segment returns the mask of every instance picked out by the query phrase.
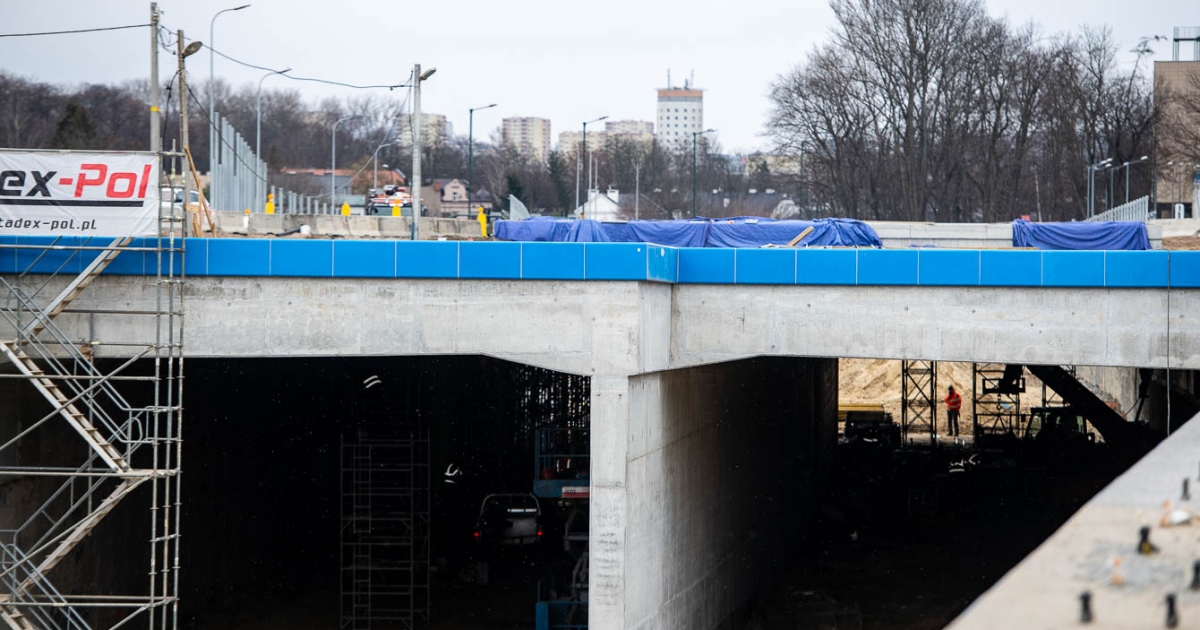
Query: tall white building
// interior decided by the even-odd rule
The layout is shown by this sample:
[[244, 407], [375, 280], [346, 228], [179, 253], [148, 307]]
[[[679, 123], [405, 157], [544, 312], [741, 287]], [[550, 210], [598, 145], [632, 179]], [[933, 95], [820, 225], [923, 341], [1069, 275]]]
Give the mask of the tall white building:
[[502, 137], [504, 143], [515, 148], [523, 155], [532, 157], [543, 164], [548, 160], [551, 146], [551, 123], [550, 119], [531, 117], [510, 117], [502, 119]]
[[[426, 148], [443, 145], [452, 135], [452, 128], [445, 115], [433, 113], [421, 113], [421, 145]], [[397, 118], [395, 129], [396, 144], [405, 147], [411, 147], [412, 143], [411, 115], [403, 114]]]
[[672, 150], [690, 148], [692, 141], [692, 133], [704, 131], [703, 112], [703, 90], [692, 87], [685, 82], [684, 87], [670, 87], [658, 89], [656, 137], [663, 146]]

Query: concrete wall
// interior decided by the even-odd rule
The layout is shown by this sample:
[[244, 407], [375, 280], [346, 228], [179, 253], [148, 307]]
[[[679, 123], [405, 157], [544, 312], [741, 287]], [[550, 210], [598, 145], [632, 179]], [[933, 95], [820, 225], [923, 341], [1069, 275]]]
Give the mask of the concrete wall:
[[[188, 279], [186, 290], [186, 345], [189, 356], [323, 356], [449, 354], [482, 354], [578, 374], [616, 374], [622, 377], [660, 368], [680, 368], [758, 356], [847, 357], [1164, 368], [1167, 364], [1167, 322], [1170, 317], [1170, 366], [1176, 369], [1200, 369], [1200, 290], [864, 286], [670, 285], [653, 283], [611, 282], [200, 277]], [[80, 308], [151, 305], [156, 294], [139, 278], [103, 276], [73, 305]], [[92, 323], [77, 315], [63, 315], [59, 321], [76, 339], [145, 339], [130, 326], [149, 326], [151, 319], [96, 317]], [[125, 346], [97, 347], [97, 356], [126, 356], [131, 350]], [[611, 371], [597, 353], [613, 359]]]
[[[339, 214], [323, 215], [279, 214], [268, 215], [260, 213], [245, 214], [236, 212], [214, 211], [219, 235], [236, 235], [259, 236], [276, 235], [299, 229], [303, 225], [309, 225], [313, 236], [334, 236], [360, 238], [408, 239], [411, 235], [411, 217], [344, 215]], [[422, 240], [427, 240], [442, 237], [455, 239], [478, 238], [482, 235], [477, 220], [422, 217], [420, 227]]]
[[[874, 229], [886, 248], [929, 247], [971, 249], [1012, 249], [1012, 223], [942, 223], [886, 221], [867, 221], [869, 225]], [[1153, 249], [1162, 249], [1163, 227], [1156, 222], [1147, 225], [1148, 235]]]
[[1042, 288], [1037, 290], [934, 287], [819, 287], [677, 285], [673, 291], [671, 351], [672, 368], [760, 355], [819, 356], [1074, 365], [1165, 367], [1169, 312], [1171, 365], [1178, 368], [1200, 368], [1200, 292], [1187, 290], [1170, 291], [1152, 290]]
[[627, 460], [627, 507], [625, 513], [625, 604], [623, 620], [593, 614], [592, 628], [700, 630], [731, 626], [761, 587], [769, 586], [788, 550], [797, 543], [825, 448], [832, 448], [836, 433], [836, 360], [763, 358], [641, 375], [630, 379]]

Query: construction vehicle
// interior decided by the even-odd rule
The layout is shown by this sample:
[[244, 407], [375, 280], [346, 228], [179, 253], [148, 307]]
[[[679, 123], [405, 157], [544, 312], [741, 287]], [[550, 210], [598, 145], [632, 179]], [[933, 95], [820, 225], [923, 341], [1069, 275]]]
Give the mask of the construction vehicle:
[[1022, 437], [1040, 441], [1045, 440], [1061, 441], [1072, 440], [1095, 442], [1095, 435], [1088, 430], [1087, 419], [1072, 407], [1068, 406], [1055, 406], [1051, 407], [1032, 407], [1026, 419]]
[[[876, 444], [884, 448], [895, 448], [901, 445], [900, 432], [900, 427], [895, 423], [891, 414], [886, 412], [880, 406], [876, 409], [849, 409], [844, 412], [844, 427], [843, 431], [844, 443], [851, 444], [859, 443]], [[839, 415], [842, 415], [842, 407], [839, 406]]]

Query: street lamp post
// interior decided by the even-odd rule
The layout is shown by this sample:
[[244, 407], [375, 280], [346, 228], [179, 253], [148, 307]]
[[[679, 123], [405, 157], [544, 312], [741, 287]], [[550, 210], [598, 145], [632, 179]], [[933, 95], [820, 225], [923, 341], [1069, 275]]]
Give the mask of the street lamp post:
[[467, 209], [468, 215], [471, 211], [473, 206], [471, 197], [473, 184], [472, 180], [473, 172], [473, 113], [476, 111], [496, 107], [496, 102], [485, 106], [469, 109], [469, 140], [467, 190]]
[[[213, 50], [215, 42], [214, 31], [215, 21], [222, 13], [241, 10], [250, 6], [250, 4], [245, 4], [237, 7], [222, 10], [216, 13], [210, 21], [210, 36], [209, 40], [210, 62], [210, 80], [208, 88], [209, 96], [209, 133], [210, 137], [209, 148], [209, 167], [210, 175], [215, 169], [219, 130], [215, 127], [214, 62], [215, 54]], [[210, 192], [210, 198], [216, 198], [215, 184], [220, 179], [213, 177]]]
[[1130, 166], [1133, 164], [1137, 164], [1148, 160], [1148, 156], [1143, 155], [1137, 160], [1127, 161], [1118, 168], [1125, 168], [1125, 203], [1129, 204], [1130, 175]]
[[332, 145], [331, 168], [331, 195], [330, 206], [332, 211], [335, 202], [336, 186], [336, 130], [338, 125], [342, 122], [354, 119], [362, 118], [362, 116], [355, 116], [343, 117], [334, 122], [332, 129]]
[[422, 73], [421, 64], [415, 64], [413, 71], [413, 112], [410, 121], [413, 137], [412, 145], [413, 149], [412, 176], [410, 184], [410, 193], [412, 200], [412, 241], [418, 241], [420, 236], [419, 219], [422, 213], [421, 190], [422, 179], [421, 174], [421, 155], [423, 146], [420, 138], [422, 124], [421, 113], [421, 84], [428, 79], [436, 72], [436, 68], [430, 68]]
[[1086, 219], [1095, 215], [1095, 185], [1094, 176], [1096, 171], [1100, 170], [1112, 162], [1112, 158], [1107, 158], [1099, 163], [1089, 164], [1087, 168], [1087, 182], [1088, 198], [1086, 206]]
[[[582, 147], [579, 153], [577, 153], [577, 175], [575, 199], [575, 207], [577, 210], [580, 206], [579, 199], [579, 175], [580, 165], [585, 155], [587, 155], [586, 138], [586, 129], [588, 124], [605, 120], [609, 117], [606, 115], [592, 120], [583, 122]], [[588, 168], [589, 186], [591, 175], [589, 159]]]
[[[258, 86], [256, 96], [256, 135], [255, 156], [258, 162], [266, 164], [261, 152], [261, 94], [263, 81], [270, 76], [277, 74], [281, 75], [291, 71], [290, 67], [283, 70], [273, 71], [261, 77]], [[266, 188], [264, 175], [256, 172], [255, 193], [255, 205], [260, 208], [263, 207], [264, 199], [263, 199]]]
[[705, 130], [692, 132], [693, 146], [693, 175], [692, 213], [692, 218], [696, 218], [697, 208], [697, 192], [696, 188], [697, 176], [697, 136], [716, 131], [710, 128]]

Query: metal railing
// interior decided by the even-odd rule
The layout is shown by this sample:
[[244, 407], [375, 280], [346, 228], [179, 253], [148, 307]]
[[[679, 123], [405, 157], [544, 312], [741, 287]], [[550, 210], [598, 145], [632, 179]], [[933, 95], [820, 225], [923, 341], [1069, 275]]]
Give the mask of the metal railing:
[[1087, 222], [1128, 221], [1146, 223], [1151, 217], [1149, 203], [1149, 197], [1141, 197], [1107, 211], [1086, 219]]
[[[89, 623], [98, 628], [136, 627], [174, 630], [178, 625], [181, 420], [183, 333], [183, 213], [175, 201], [159, 204], [157, 234], [136, 240], [125, 238], [98, 243], [85, 237], [0, 241], [0, 258], [20, 263], [0, 279], [0, 353], [18, 369], [1, 377], [27, 381], [51, 406], [5, 426], [0, 436], [0, 483], [18, 478], [31, 492], [7, 507], [6, 529], [0, 532], [0, 627], [22, 630], [90, 630]], [[153, 514], [146, 546], [148, 572], [129, 573], [119, 562], [86, 579], [76, 576], [69, 597], [57, 591], [53, 582], [72, 570], [56, 567], [76, 550], [92, 554], [129, 553], [125, 548], [105, 549], [121, 541], [98, 540], [95, 528], [113, 509], [134, 509], [146, 505]], [[125, 280], [131, 294], [101, 310], [89, 299], [74, 302], [117, 255], [139, 267], [143, 276]], [[130, 594], [120, 594], [121, 586], [145, 579], [150, 583]], [[87, 611], [106, 608], [131, 610], [121, 618]], [[184, 154], [164, 153], [173, 163], [177, 173]], [[128, 503], [122, 500], [136, 490], [142, 498]], [[78, 436], [60, 426], [49, 426], [64, 421]], [[160, 187], [170, 187], [164, 176]]]
[[242, 212], [248, 210], [253, 213], [263, 213], [269, 194], [273, 195], [276, 214], [329, 214], [336, 212], [328, 200], [304, 195], [275, 186], [269, 186], [268, 166], [254, 151], [243, 136], [226, 120], [218, 114], [215, 118], [217, 149], [212, 155], [210, 167], [212, 198], [208, 199], [210, 205], [214, 210]]

